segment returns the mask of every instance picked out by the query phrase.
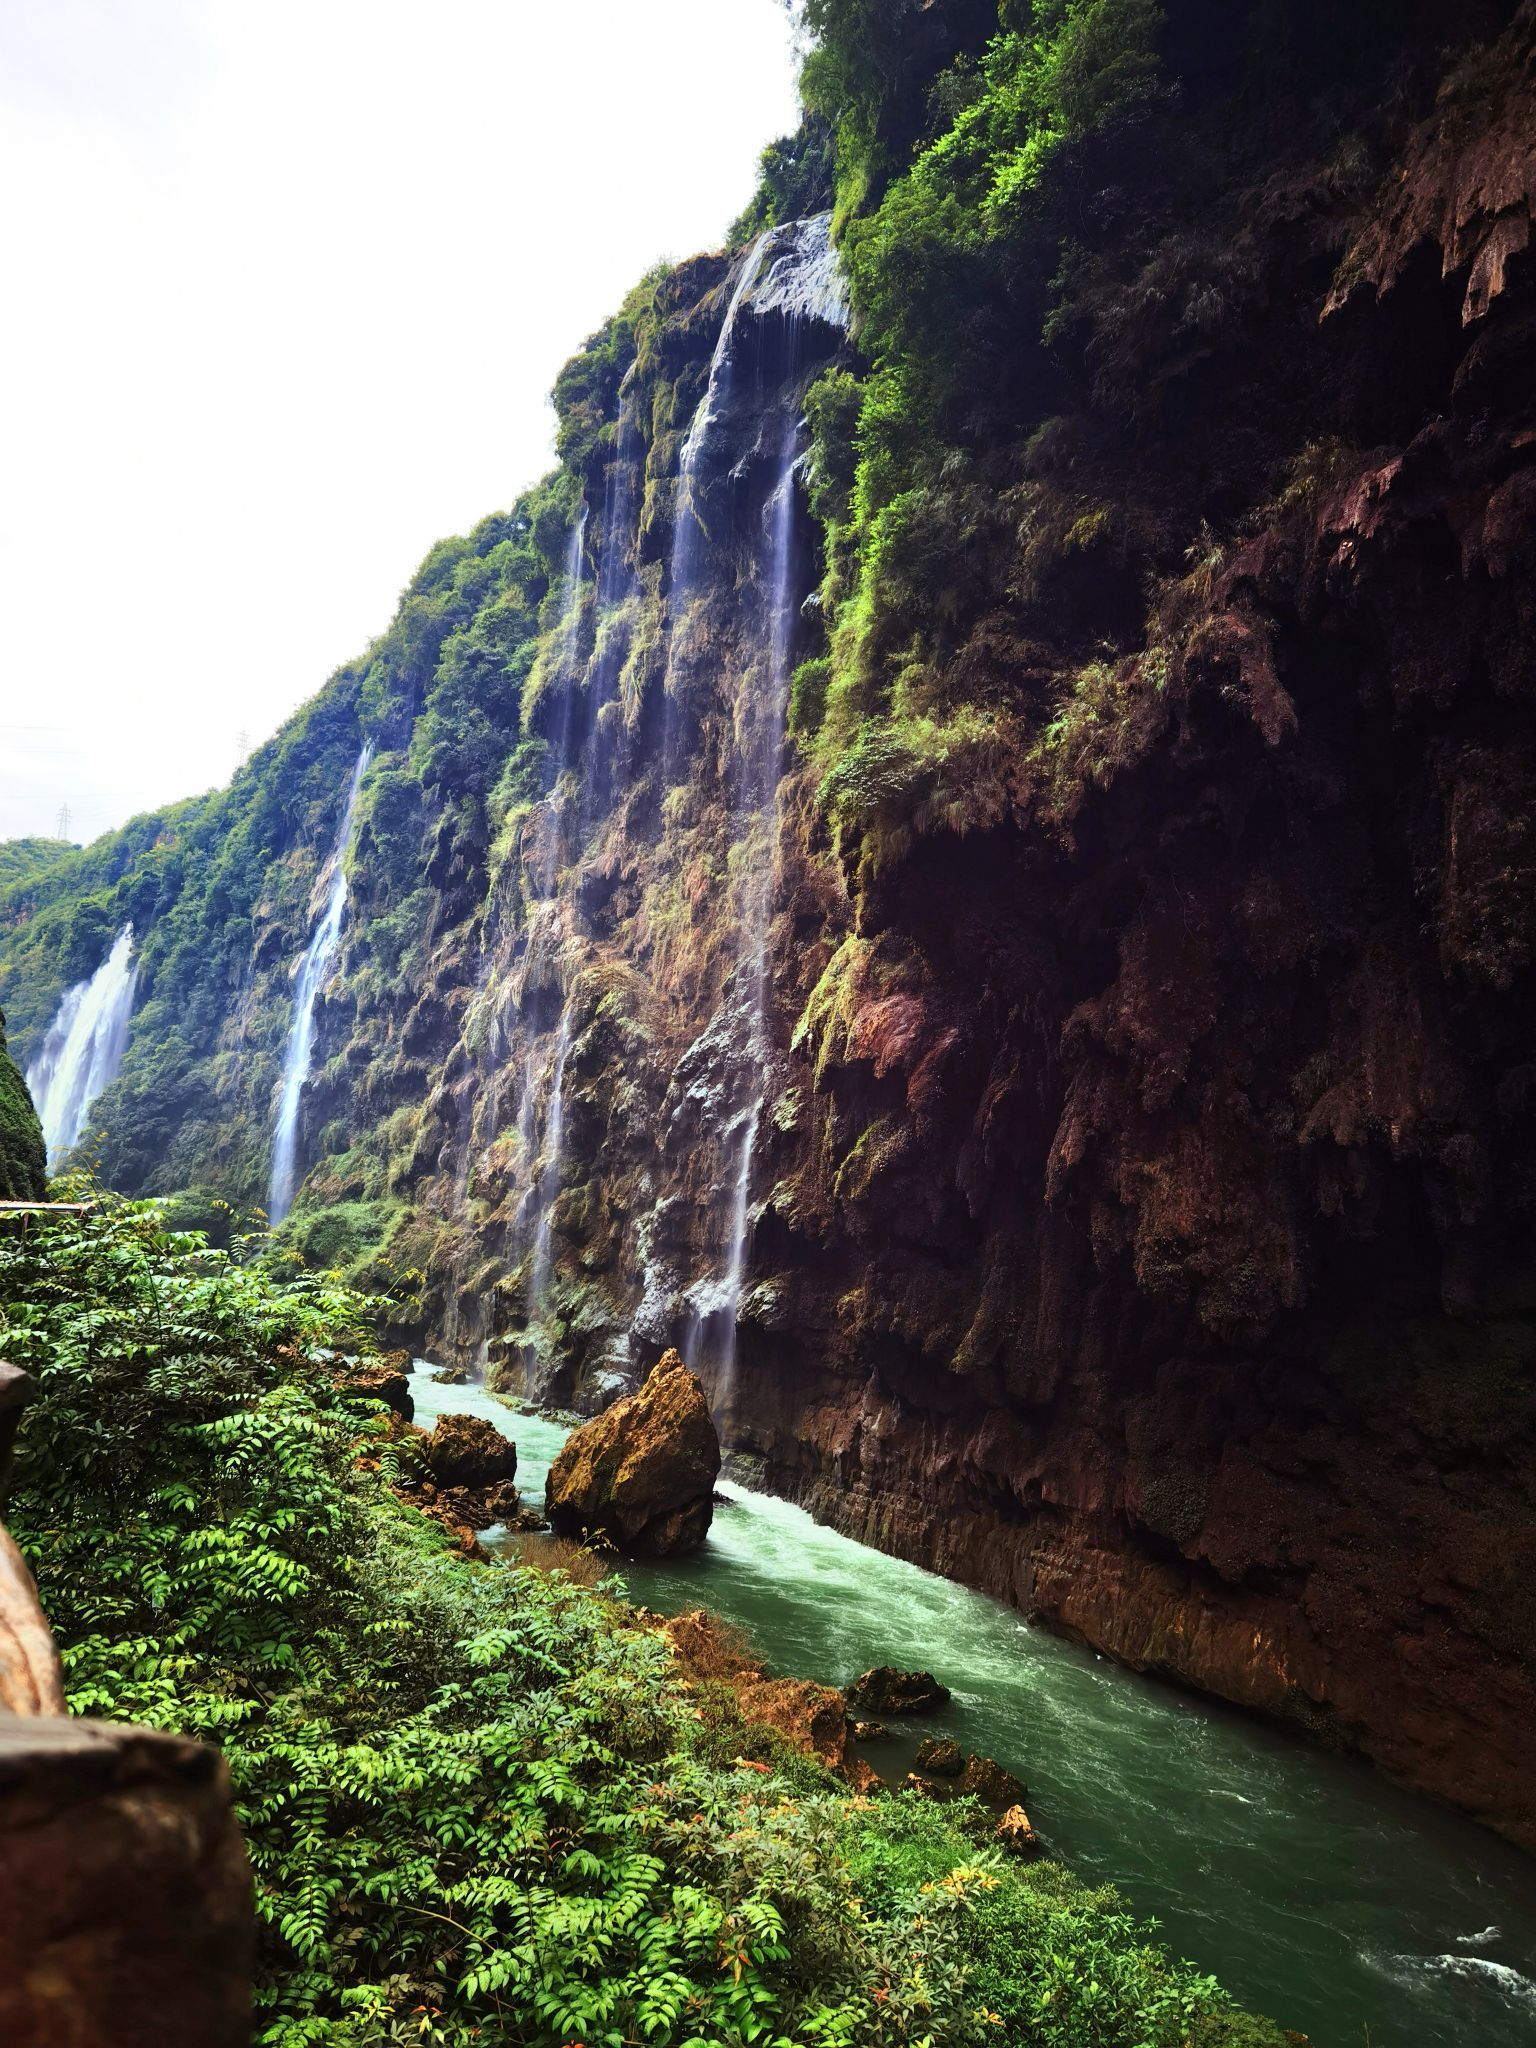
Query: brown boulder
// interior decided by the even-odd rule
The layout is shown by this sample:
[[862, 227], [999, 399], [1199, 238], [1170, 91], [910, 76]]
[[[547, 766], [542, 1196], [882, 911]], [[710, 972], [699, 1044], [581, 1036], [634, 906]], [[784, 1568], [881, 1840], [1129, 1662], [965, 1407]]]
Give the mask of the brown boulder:
[[414, 1403], [407, 1374], [386, 1361], [348, 1367], [337, 1381], [339, 1391], [345, 1396], [379, 1401], [406, 1422], [413, 1421]]
[[1016, 1854], [1031, 1854], [1040, 1847], [1039, 1839], [1022, 1805], [1016, 1804], [1003, 1814], [996, 1826], [995, 1839], [1004, 1849]]
[[668, 1351], [637, 1393], [623, 1398], [571, 1434], [550, 1470], [545, 1505], [552, 1527], [563, 1536], [599, 1540], [632, 1555], [661, 1557], [682, 1554], [702, 1543], [712, 1520], [714, 1484], [720, 1468], [720, 1445], [702, 1387], [675, 1351]]
[[928, 1672], [904, 1672], [891, 1667], [877, 1667], [860, 1675], [848, 1690], [848, 1701], [853, 1708], [871, 1715], [927, 1713], [938, 1710], [950, 1701], [951, 1693]]
[[936, 1777], [955, 1777], [960, 1775], [965, 1765], [964, 1754], [958, 1742], [943, 1738], [927, 1738], [918, 1745], [915, 1760], [917, 1770]]
[[485, 1418], [464, 1414], [441, 1414], [425, 1447], [426, 1463], [439, 1487], [469, 1488], [479, 1492], [515, 1478], [517, 1457], [515, 1444]]
[[1027, 1795], [1027, 1788], [1018, 1778], [990, 1758], [972, 1755], [967, 1761], [960, 1779], [960, 1791], [978, 1798], [989, 1805], [1006, 1808], [1020, 1806]]
[[167, 1733], [80, 1720], [0, 1716], [0, 2041], [8, 2048], [242, 2048], [250, 2041], [254, 1917], [245, 1847], [233, 1816], [228, 1772], [216, 1751]]

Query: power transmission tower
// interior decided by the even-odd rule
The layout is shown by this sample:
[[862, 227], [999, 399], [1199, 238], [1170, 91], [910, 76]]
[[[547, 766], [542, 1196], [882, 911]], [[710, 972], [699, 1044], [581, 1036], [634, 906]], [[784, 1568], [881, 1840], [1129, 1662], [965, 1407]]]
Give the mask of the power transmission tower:
[[66, 840], [70, 839], [71, 811], [67, 803], [60, 807], [57, 816], [57, 826], [56, 837], [61, 840]]
[[250, 734], [247, 730], [242, 729], [237, 736], [235, 768], [236, 772], [245, 764], [250, 752]]

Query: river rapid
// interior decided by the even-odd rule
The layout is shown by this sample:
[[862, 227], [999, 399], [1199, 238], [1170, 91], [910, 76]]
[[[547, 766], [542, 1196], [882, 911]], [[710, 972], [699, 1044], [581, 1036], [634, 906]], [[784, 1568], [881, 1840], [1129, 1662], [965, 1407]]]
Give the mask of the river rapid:
[[[1030, 1626], [1003, 1604], [847, 1539], [788, 1503], [722, 1479], [710, 1539], [688, 1559], [624, 1565], [622, 1577], [633, 1599], [666, 1613], [703, 1604], [741, 1628], [773, 1671], [840, 1685], [876, 1663], [931, 1669], [955, 1694], [949, 1710], [902, 1726], [863, 1752], [883, 1776], [900, 1779], [924, 1734], [946, 1733], [1013, 1770], [1029, 1785], [1028, 1812], [1052, 1850], [1083, 1876], [1116, 1883], [1139, 1912], [1156, 1918], [1169, 1945], [1215, 1974], [1242, 2003], [1308, 2035], [1316, 2048], [1532, 2048], [1536, 2041], [1536, 1863], [1468, 1822], [1397, 1791], [1363, 1765], [1322, 1754], [1261, 1722], [1141, 1676]], [[516, 1442], [523, 1499], [541, 1507], [547, 1469], [568, 1432], [565, 1422], [512, 1408], [477, 1386], [438, 1386], [421, 1363], [411, 1379], [420, 1423], [446, 1411], [482, 1414]]]

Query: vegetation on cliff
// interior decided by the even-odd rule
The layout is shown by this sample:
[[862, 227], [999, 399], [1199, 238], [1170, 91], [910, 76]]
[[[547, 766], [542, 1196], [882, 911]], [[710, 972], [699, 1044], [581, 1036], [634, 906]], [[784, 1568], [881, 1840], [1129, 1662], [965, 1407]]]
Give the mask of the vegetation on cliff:
[[[560, 470], [500, 517], [430, 553], [388, 633], [219, 792], [78, 850], [22, 849], [0, 864], [0, 991], [23, 1054], [129, 916], [141, 941], [143, 1000], [119, 1081], [97, 1103], [101, 1168], [118, 1185], [182, 1194], [184, 1216], [260, 1198], [291, 975], [360, 738], [378, 746], [363, 792], [338, 969], [322, 996], [290, 1241], [314, 1266], [425, 1274], [415, 1326], [563, 1397], [598, 1386], [634, 1329], [636, 1367], [683, 1333], [720, 1246], [721, 1131], [758, 1114], [735, 1385], [741, 1430], [827, 1513], [887, 1542], [936, 1468], [954, 1477], [942, 1522], [899, 1539], [1000, 1590], [1019, 1587], [1092, 1641], [1289, 1719], [1536, 1840], [1530, 1761], [1533, 1524], [1536, 778], [1532, 731], [1532, 7], [1306, 0], [808, 0], [807, 125], [775, 148], [730, 249], [647, 276], [558, 380]], [[732, 829], [738, 712], [759, 683], [749, 598], [761, 579], [763, 424], [720, 408], [717, 492], [679, 550], [680, 468], [751, 234], [806, 206], [834, 202], [854, 328], [820, 335], [796, 586], [819, 591], [790, 627], [797, 667], [777, 811], [764, 1056], [747, 1073], [730, 1037], [741, 873], [770, 835]], [[777, 314], [740, 336], [744, 368], [784, 369]], [[542, 1313], [532, 1313], [529, 1217], [546, 1224]]]
[[664, 1643], [614, 1598], [537, 1570], [475, 1565], [449, 1553], [436, 1526], [396, 1503], [387, 1482], [405, 1451], [382, 1410], [338, 1392], [334, 1360], [368, 1347], [367, 1303], [319, 1277], [273, 1281], [240, 1239], [232, 1256], [160, 1227], [155, 1206], [104, 1198], [92, 1218], [0, 1236], [0, 1344], [38, 1378], [8, 1512], [60, 1641], [72, 1709], [194, 1733], [223, 1747], [254, 1865], [263, 1937], [258, 2038], [270, 2048], [368, 2048], [387, 2043], [783, 2044], [1016, 2043], [1048, 2048], [1277, 2048], [1278, 2034], [1231, 2011], [1214, 1983], [1169, 1959], [1108, 1892], [1088, 1890], [1056, 1866], [1017, 1867], [965, 1835], [963, 1808], [944, 1814], [908, 1799], [857, 1800], [768, 1730], [743, 1724], [725, 1689], [681, 1683]]
[[38, 1200], [46, 1189], [45, 1148], [39, 1122], [24, 1080], [8, 1051], [3, 1016], [0, 1016], [0, 1199]]

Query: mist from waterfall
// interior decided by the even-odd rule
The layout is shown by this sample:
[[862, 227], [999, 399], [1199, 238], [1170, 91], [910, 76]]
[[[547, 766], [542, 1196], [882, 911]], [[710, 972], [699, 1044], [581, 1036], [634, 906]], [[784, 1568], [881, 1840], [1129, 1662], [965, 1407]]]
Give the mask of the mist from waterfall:
[[351, 837], [359, 789], [373, 752], [371, 743], [365, 743], [357, 759], [330, 859], [331, 877], [326, 904], [300, 963], [296, 977], [293, 1014], [286, 1050], [275, 1119], [267, 1209], [271, 1225], [279, 1225], [290, 1211], [297, 1184], [297, 1126], [302, 1095], [310, 1075], [313, 1051], [315, 999], [327, 979], [342, 929], [347, 889], [345, 858]]
[[124, 924], [104, 961], [88, 979], [73, 986], [64, 994], [35, 1060], [27, 1067], [26, 1078], [42, 1126], [50, 1172], [57, 1170], [80, 1140], [91, 1104], [117, 1075], [125, 1048], [137, 981], [137, 966], [132, 959], [133, 927]]

